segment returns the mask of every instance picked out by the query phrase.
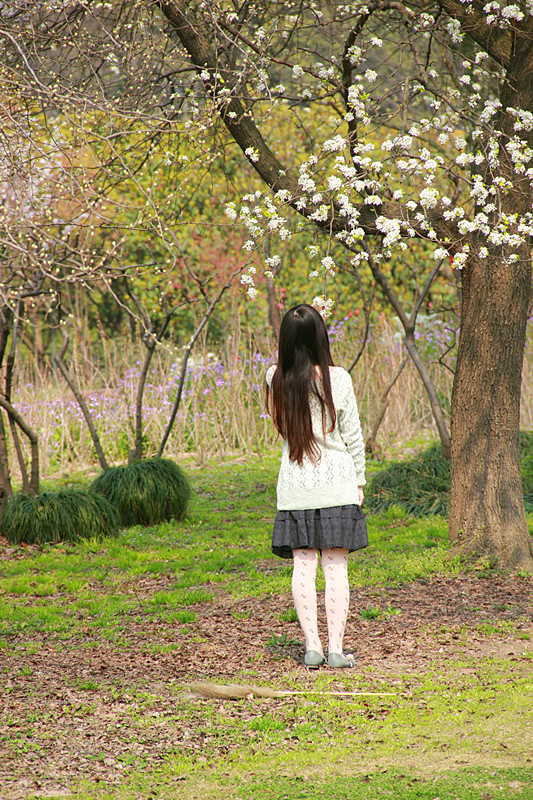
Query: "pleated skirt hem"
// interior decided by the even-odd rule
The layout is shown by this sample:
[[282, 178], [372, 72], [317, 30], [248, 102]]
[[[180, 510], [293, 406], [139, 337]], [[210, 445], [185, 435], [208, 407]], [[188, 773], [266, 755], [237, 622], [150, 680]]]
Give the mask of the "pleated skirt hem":
[[289, 511], [278, 511], [275, 519], [272, 540], [272, 552], [282, 558], [292, 558], [292, 550], [300, 548], [324, 550], [334, 548], [343, 548], [351, 552], [368, 546], [367, 524], [362, 509], [356, 504], [326, 508]]

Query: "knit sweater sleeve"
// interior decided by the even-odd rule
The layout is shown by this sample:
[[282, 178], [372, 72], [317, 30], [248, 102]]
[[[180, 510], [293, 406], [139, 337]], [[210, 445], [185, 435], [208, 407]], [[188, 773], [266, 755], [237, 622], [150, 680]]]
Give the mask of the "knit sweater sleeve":
[[351, 375], [344, 369], [339, 377], [339, 400], [335, 402], [337, 414], [337, 423], [341, 437], [353, 460], [358, 486], [362, 486], [366, 484], [365, 471], [365, 447]]

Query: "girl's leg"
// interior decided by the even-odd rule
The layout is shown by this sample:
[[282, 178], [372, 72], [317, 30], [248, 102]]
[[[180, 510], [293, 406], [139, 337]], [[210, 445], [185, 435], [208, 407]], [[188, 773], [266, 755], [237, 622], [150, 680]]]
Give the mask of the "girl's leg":
[[318, 551], [314, 549], [307, 549], [299, 548], [293, 550], [293, 556], [294, 562], [292, 580], [292, 590], [294, 603], [300, 624], [305, 637], [306, 651], [313, 650], [323, 655], [322, 645], [319, 638], [317, 618], [316, 574], [318, 563]]
[[329, 645], [329, 654], [333, 653], [342, 654], [343, 638], [347, 619], [350, 595], [347, 569], [348, 549], [334, 548], [322, 551], [322, 566], [325, 578], [325, 605], [328, 629]]

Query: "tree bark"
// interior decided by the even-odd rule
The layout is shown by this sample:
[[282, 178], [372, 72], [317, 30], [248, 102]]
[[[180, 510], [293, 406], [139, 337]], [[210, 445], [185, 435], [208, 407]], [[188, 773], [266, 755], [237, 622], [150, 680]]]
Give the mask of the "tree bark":
[[449, 525], [450, 539], [465, 557], [493, 556], [500, 563], [513, 568], [533, 569], [533, 550], [525, 516], [520, 476], [519, 433], [521, 376], [528, 305], [531, 287], [531, 257], [525, 258], [516, 266], [502, 266], [501, 259], [495, 255], [484, 260], [474, 260], [463, 270], [461, 327], [452, 397], [451, 495]]
[[[516, 250], [518, 261], [505, 265], [504, 258], [512, 253], [493, 248], [486, 259], [471, 257], [462, 273], [462, 310], [457, 364], [452, 395], [452, 458], [449, 533], [458, 550], [468, 557], [491, 556], [507, 567], [533, 570], [533, 548], [525, 516], [520, 468], [519, 437], [521, 381], [529, 301], [531, 296], [531, 245], [529, 241]], [[531, 210], [533, 191], [528, 177], [516, 173], [504, 144], [515, 135], [513, 118], [507, 108], [521, 108], [533, 112], [533, 48], [531, 44], [533, 22], [530, 18], [522, 24], [521, 34], [515, 36], [512, 49], [506, 59], [507, 79], [502, 85], [498, 123], [503, 134], [499, 154], [499, 172], [513, 189], [502, 196], [502, 210], [510, 217], [527, 215]], [[521, 130], [521, 136], [533, 148], [533, 132]]]

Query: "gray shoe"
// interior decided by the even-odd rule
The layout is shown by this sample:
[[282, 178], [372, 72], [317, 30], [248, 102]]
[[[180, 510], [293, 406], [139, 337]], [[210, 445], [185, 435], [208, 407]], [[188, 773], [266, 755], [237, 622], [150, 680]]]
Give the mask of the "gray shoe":
[[327, 663], [329, 667], [334, 668], [354, 668], [354, 658], [350, 653], [346, 656], [336, 653], [330, 653], [328, 656]]
[[318, 652], [313, 650], [308, 650], [305, 655], [304, 660], [304, 664], [310, 669], [317, 669], [325, 663], [325, 657]]

